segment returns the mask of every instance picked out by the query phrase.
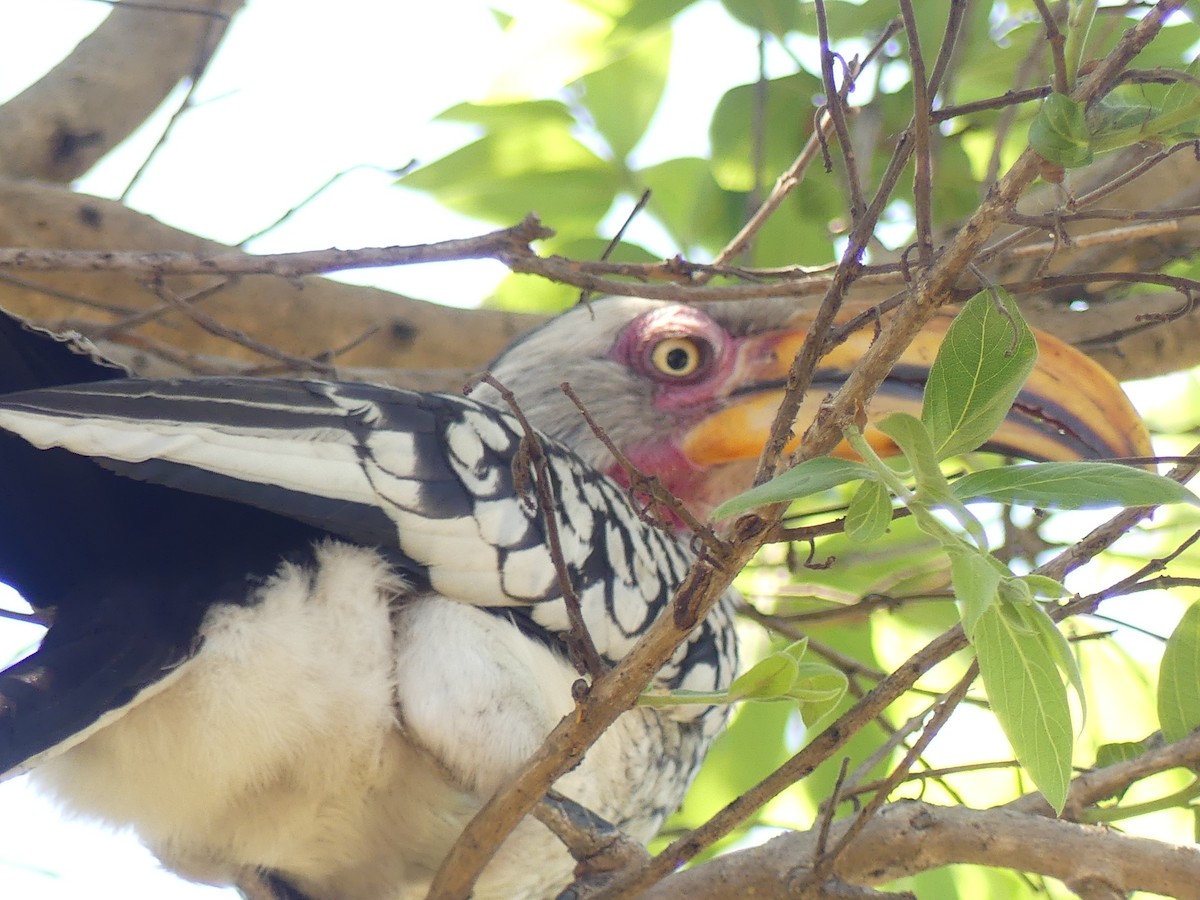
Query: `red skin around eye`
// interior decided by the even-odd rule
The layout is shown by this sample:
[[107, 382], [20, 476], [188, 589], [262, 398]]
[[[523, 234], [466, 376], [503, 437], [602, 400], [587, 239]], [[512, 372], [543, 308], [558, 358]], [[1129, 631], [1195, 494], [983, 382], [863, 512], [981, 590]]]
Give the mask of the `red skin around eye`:
[[[700, 311], [686, 307], [667, 307], [642, 315], [621, 334], [612, 350], [612, 357], [655, 383], [654, 406], [660, 410], [704, 412], [733, 372], [737, 355], [731, 351], [736, 343], [710, 318]], [[654, 347], [667, 338], [691, 338], [705, 354], [697, 370], [683, 377], [667, 375], [655, 367], [651, 360]]]

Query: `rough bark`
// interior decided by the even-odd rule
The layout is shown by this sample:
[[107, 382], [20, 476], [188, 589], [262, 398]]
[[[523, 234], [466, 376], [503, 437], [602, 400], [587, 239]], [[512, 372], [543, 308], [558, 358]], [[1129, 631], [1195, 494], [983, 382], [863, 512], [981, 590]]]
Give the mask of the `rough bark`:
[[[478, 368], [514, 337], [541, 318], [488, 310], [470, 311], [454, 310], [377, 289], [347, 285], [318, 277], [287, 280], [272, 276], [248, 276], [229, 280], [202, 303], [202, 310], [228, 326], [295, 356], [312, 357], [351, 343], [374, 328], [374, 334], [336, 361], [340, 365], [409, 368]], [[170, 227], [113, 201], [82, 195], [62, 187], [29, 181], [0, 180], [0, 245], [108, 250], [122, 249], [209, 252], [230, 248]], [[8, 273], [0, 274], [0, 307], [54, 326], [69, 326], [91, 334], [138, 312], [163, 305], [140, 275], [114, 272]], [[262, 355], [198, 327], [177, 311], [164, 310], [162, 315], [137, 327], [137, 336], [149, 342], [160, 342], [187, 353], [261, 364], [268, 361]], [[209, 276], [168, 278], [171, 290], [182, 297], [222, 283]]]
[[[969, 863], [1038, 873], [1092, 889], [1101, 884], [1123, 896], [1131, 890], [1144, 890], [1172, 897], [1192, 897], [1200, 880], [1200, 849], [1129, 836], [1104, 827], [1085, 825], [997, 809], [948, 808], [917, 801], [902, 801], [883, 807], [839, 858], [834, 870], [843, 883], [872, 886], [955, 863]], [[844, 885], [816, 886], [806, 893], [793, 893], [807, 874], [819, 847], [816, 831], [786, 833], [759, 847], [725, 856], [672, 876], [642, 894], [643, 900], [667, 900], [680, 897], [702, 900], [742, 896], [801, 896], [809, 898], [842, 897]], [[833, 845], [849, 824], [844, 821], [831, 826], [827, 845]]]
[[212, 10], [213, 15], [117, 5], [101, 25], [79, 44], [70, 55], [38, 81], [0, 107], [0, 173], [62, 184], [83, 174], [148, 118], [182, 79], [191, 75], [222, 38], [231, 16], [243, 6], [244, 0], [158, 0], [157, 6]]

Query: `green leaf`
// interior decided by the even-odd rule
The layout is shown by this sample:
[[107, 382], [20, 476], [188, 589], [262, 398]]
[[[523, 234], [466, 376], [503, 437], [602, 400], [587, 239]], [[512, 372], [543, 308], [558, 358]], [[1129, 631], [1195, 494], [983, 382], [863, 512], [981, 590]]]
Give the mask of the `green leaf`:
[[[825, 711], [837, 704], [845, 693], [848, 681], [842, 672], [825, 663], [801, 661], [807, 651], [808, 639], [801, 639], [780, 650], [773, 652], [736, 679], [727, 691], [727, 702], [742, 700], [771, 701], [794, 701], [803, 709], [809, 707]], [[687, 693], [675, 690], [675, 696]]]
[[550, 123], [557, 123], [570, 126], [574, 121], [574, 117], [566, 105], [556, 100], [532, 100], [503, 103], [480, 103], [464, 102], [451, 107], [438, 114], [434, 120], [477, 125], [490, 130], [511, 127], [534, 127]]
[[896, 412], [876, 423], [876, 428], [894, 441], [904, 454], [914, 472], [917, 488], [915, 502], [906, 501], [922, 528], [939, 539], [944, 528], [919, 507], [939, 506], [950, 513], [980, 548], [987, 549], [986, 533], [978, 519], [953, 495], [939, 464], [929, 431], [921, 421], [907, 413]]
[[692, 5], [698, 0], [638, 0], [630, 3], [627, 10], [613, 26], [613, 37], [620, 38], [629, 35], [636, 35], [658, 25], [668, 22], [687, 7]]
[[796, 660], [786, 653], [777, 652], [769, 655], [733, 681], [728, 691], [730, 700], [747, 699], [775, 699], [787, 695], [795, 684], [798, 668]]
[[1084, 105], [1062, 94], [1053, 93], [1043, 102], [1029, 128], [1029, 145], [1044, 159], [1066, 168], [1080, 167], [1091, 162], [1093, 155], [1086, 119]]
[[931, 498], [939, 498], [949, 495], [948, 483], [941, 471], [930, 431], [922, 421], [907, 413], [893, 412], [874, 424], [876, 428], [895, 442], [906, 458], [917, 483], [917, 490]]
[[1133, 507], [1186, 502], [1200, 505], [1200, 500], [1186, 487], [1170, 479], [1142, 469], [1115, 463], [1088, 461], [1084, 462], [1053, 462], [998, 467], [968, 474], [952, 482], [951, 491], [959, 500], [986, 499], [998, 502], [1022, 504], [1042, 508], [1087, 509], [1111, 506]]
[[1026, 574], [1019, 579], [1027, 585], [1034, 596], [1056, 599], [1066, 596], [1067, 592], [1065, 587], [1055, 579], [1045, 576], [1034, 574]]
[[1155, 118], [1157, 110], [1153, 105], [1143, 100], [1132, 101], [1124, 97], [1111, 95], [1093, 103], [1087, 110], [1086, 117], [1094, 146], [1096, 139], [1109, 134], [1132, 130], [1140, 134]]
[[1168, 640], [1160, 664], [1157, 703], [1160, 724], [1164, 737], [1169, 741], [1181, 740], [1200, 725], [1200, 603], [1196, 603], [1188, 608]]
[[[1178, 121], [1171, 130], [1171, 136], [1175, 139], [1200, 136], [1200, 109], [1196, 108], [1200, 100], [1200, 87], [1193, 81], [1178, 80], [1170, 87], [1164, 98], [1161, 111], [1163, 117]], [[1186, 73], [1194, 78], [1200, 77], [1200, 56], [1186, 68]]]
[[990, 291], [979, 292], [966, 304], [949, 328], [931, 368], [923, 398], [921, 419], [929, 430], [938, 460], [975, 449], [988, 440], [1007, 416], [1018, 393], [1036, 363], [1037, 353], [1036, 341], [1008, 292], [997, 289], [1004, 311], [999, 309]]
[[755, 487], [721, 504], [712, 514], [712, 519], [720, 519], [745, 512], [770, 503], [793, 500], [826, 490], [850, 481], [874, 478], [874, 473], [862, 463], [828, 457], [807, 460], [761, 485]]
[[583, 101], [596, 128], [607, 142], [618, 160], [623, 160], [640, 141], [657, 109], [664, 90], [671, 56], [672, 36], [670, 28], [664, 27], [642, 36], [640, 40], [630, 42], [629, 52], [608, 65], [587, 74], [580, 81], [583, 91]]
[[845, 521], [845, 534], [858, 543], [868, 543], [882, 536], [886, 531], [892, 520], [892, 507], [890, 495], [882, 483], [875, 481], [864, 481], [853, 496], [849, 504]]
[[1065, 31], [1065, 42], [1062, 50], [1066, 71], [1067, 88], [1075, 87], [1089, 32], [1096, 15], [1097, 0], [1071, 0], [1067, 5], [1068, 10]]
[[[1075, 691], [1080, 703], [1081, 718], [1086, 720], [1086, 698], [1082, 676], [1076, 659], [1067, 640], [1042, 606], [1034, 601], [1014, 606], [1024, 622], [1040, 639], [1044, 648]], [[1025, 580], [1014, 577], [1011, 581], [1028, 590]]]
[[[1114, 94], [1091, 105], [1088, 111], [1088, 123], [1092, 134], [1091, 145], [1094, 152], [1118, 149], [1140, 142], [1167, 143], [1200, 135], [1200, 90], [1194, 82], [1181, 80], [1175, 82], [1158, 104], [1139, 96], [1131, 97]], [[1200, 66], [1194, 61], [1187, 71], [1193, 77], [1200, 71]]]
[[848, 679], [844, 673], [829, 665], [818, 663], [802, 663], [799, 668], [797, 682], [791, 693], [791, 698], [797, 702], [801, 718], [808, 733], [812, 734], [832, 719], [848, 689]]
[[1102, 768], [1136, 759], [1145, 753], [1147, 748], [1140, 742], [1114, 742], [1104, 744], [1097, 748], [1096, 757], [1096, 768]]
[[534, 210], [554, 228], [579, 227], [591, 233], [610, 208], [621, 187], [619, 173], [573, 136], [574, 120], [560, 103], [538, 102], [488, 105], [462, 104], [444, 113], [442, 118], [474, 123], [492, 129], [482, 138], [401, 177], [398, 183], [404, 187], [424, 191], [456, 212], [497, 223], [512, 223]]
[[998, 601], [998, 591], [1003, 572], [987, 555], [964, 545], [958, 550], [947, 548], [951, 564], [951, 577], [953, 590], [966, 636], [973, 641], [977, 624], [981, 615]]
[[634, 177], [638, 183], [651, 191], [648, 209], [668, 231], [675, 245], [682, 248], [700, 247], [715, 248], [722, 246], [729, 236], [738, 230], [744, 211], [744, 196], [721, 189], [714, 179], [709, 162], [701, 158], [683, 157], [665, 161], [636, 172]]
[[[713, 113], [709, 127], [714, 178], [725, 189], [739, 191], [752, 191], [756, 183], [755, 161], [761, 157], [764, 166], [758, 177], [772, 179], [789, 167], [812, 130], [812, 115], [816, 108], [814, 98], [824, 90], [820, 78], [805, 72], [768, 80], [765, 85], [746, 84], [733, 87], [724, 94]], [[825, 219], [842, 214], [842, 201], [835, 185], [831, 185], [828, 192], [818, 191], [814, 194], [817, 204], [810, 214]], [[821, 182], [810, 177], [801, 186], [808, 206], [813, 207], [814, 200], [805, 189]], [[765, 130], [755, 128], [755, 121], [770, 123]], [[766, 90], [766, 106], [762, 108], [762, 90]], [[757, 150], [759, 140], [765, 143]], [[796, 249], [803, 247], [797, 242]]]
[[1046, 648], [1041, 636], [1016, 627], [997, 605], [992, 605], [978, 617], [973, 638], [982, 677], [993, 711], [1012, 745], [1017, 758], [1048, 802], [1056, 811], [1061, 812], [1066, 801], [1073, 741], [1070, 712], [1066, 691], [1053, 656]]
[[781, 37], [800, 28], [805, 17], [802, 11], [802, 4], [793, 0], [722, 0], [722, 4], [733, 17], [753, 29], [769, 32]]
[[[1097, 748], [1095, 768], [1103, 768], [1136, 759], [1146, 752], [1147, 748], [1142, 742], [1115, 742], [1103, 744]], [[1132, 784], [1124, 784], [1117, 791], [1109, 793], [1106, 797], [1098, 797], [1097, 800], [1112, 798], [1121, 799], [1129, 789]]]
[[847, 683], [844, 673], [827, 664], [814, 662], [805, 662], [798, 665], [797, 677], [789, 693], [791, 697], [802, 703], [809, 703], [835, 701], [841, 698], [846, 691]]

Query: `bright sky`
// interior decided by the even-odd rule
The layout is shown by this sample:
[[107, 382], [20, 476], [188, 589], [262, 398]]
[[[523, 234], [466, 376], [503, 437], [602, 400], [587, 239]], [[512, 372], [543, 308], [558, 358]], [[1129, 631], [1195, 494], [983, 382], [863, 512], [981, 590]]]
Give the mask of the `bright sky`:
[[[337, 173], [359, 167], [251, 249], [260, 252], [417, 243], [481, 233], [494, 227], [461, 218], [417, 194], [397, 189], [386, 172], [411, 160], [435, 158], [470, 137], [463, 127], [428, 123], [432, 116], [459, 101], [484, 99], [502, 75], [546, 92], [563, 82], [566, 57], [544, 41], [545, 29], [527, 28], [525, 46], [515, 61], [499, 57], [496, 22], [484, 0], [440, 0], [436, 3], [365, 0], [252, 0], [238, 18], [197, 93], [198, 108], [187, 115], [130, 196], [129, 204], [181, 228], [232, 244], [273, 222]], [[231, 898], [235, 893], [188, 884], [168, 874], [131, 836], [115, 837], [87, 823], [64, 823], [51, 806], [17, 779], [0, 785], [0, 897], [27, 900]], [[706, 146], [708, 113], [727, 86], [755, 78], [755, 36], [729, 20], [713, 1], [686, 15], [678, 27], [677, 60], [660, 117], [638, 153], [648, 162]], [[8, 0], [0, 4], [0, 29], [6, 48], [0, 62], [0, 102], [19, 91], [59, 60], [108, 13], [109, 6], [89, 0]], [[499, 264], [484, 261], [365, 271], [361, 280], [428, 299], [463, 305], [476, 304], [505, 273]], [[178, 99], [78, 185], [80, 190], [106, 196], [120, 195], [158, 136]], [[554, 0], [516, 0], [491, 4], [549, 27], [572, 7]], [[0, 629], [0, 663], [21, 653], [37, 636], [6, 621]], [[709, 51], [719, 30], [722, 52], [718, 60]]]

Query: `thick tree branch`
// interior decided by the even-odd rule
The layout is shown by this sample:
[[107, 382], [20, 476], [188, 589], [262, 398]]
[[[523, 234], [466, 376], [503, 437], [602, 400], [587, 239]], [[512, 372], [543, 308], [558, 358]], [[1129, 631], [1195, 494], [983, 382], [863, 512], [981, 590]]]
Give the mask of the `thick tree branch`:
[[[1074, 883], [1088, 881], [1110, 886], [1122, 895], [1134, 889], [1176, 897], [1193, 896], [1200, 881], [1200, 849], [1191, 845], [1178, 845], [1132, 837], [1101, 827], [1083, 825], [1001, 809], [948, 808], [917, 801], [900, 801], [883, 808], [839, 857], [834, 872], [844, 883], [873, 885], [960, 862], [1032, 872]], [[665, 900], [682, 896], [700, 900], [745, 896], [779, 896], [779, 886], [796, 883], [812, 866], [817, 846], [815, 831], [785, 834], [759, 847], [723, 856], [698, 867], [675, 874], [639, 895], [644, 900]], [[835, 840], [851, 823], [844, 821], [833, 825], [829, 836]], [[833, 891], [814, 891], [804, 896], [815, 898], [843, 896]]]
[[[352, 366], [476, 370], [542, 317], [487, 310], [455, 310], [373, 288], [346, 285], [315, 276], [287, 279], [269, 275], [247, 275], [227, 279], [218, 291], [203, 301], [203, 310], [226, 325], [297, 357], [315, 357], [352, 342], [374, 328], [373, 335], [337, 361]], [[158, 299], [147, 285], [153, 267], [132, 271], [90, 272], [0, 272], [0, 307], [54, 327], [66, 323], [89, 334], [102, 333], [112, 342], [123, 337], [111, 329], [134, 315], [157, 311], [136, 328], [136, 338], [204, 357], [227, 357], [254, 365], [263, 363], [262, 357], [203, 330]], [[168, 251], [197, 258], [237, 255], [248, 261], [257, 258], [168, 226], [113, 201], [73, 193], [66, 188], [23, 181], [0, 179], [0, 245], [8, 247], [68, 247], [86, 250]], [[183, 297], [214, 286], [220, 276], [206, 274], [171, 277], [167, 286]]]
[[[7, 176], [65, 183], [85, 173], [94, 163], [141, 125], [182, 79], [187, 77], [222, 37], [230, 17], [243, 6], [244, 0], [161, 0], [152, 8], [119, 3], [101, 25], [80, 43], [69, 56], [37, 82], [0, 107], [0, 171]], [[216, 14], [201, 15], [191, 10], [201, 6]]]

